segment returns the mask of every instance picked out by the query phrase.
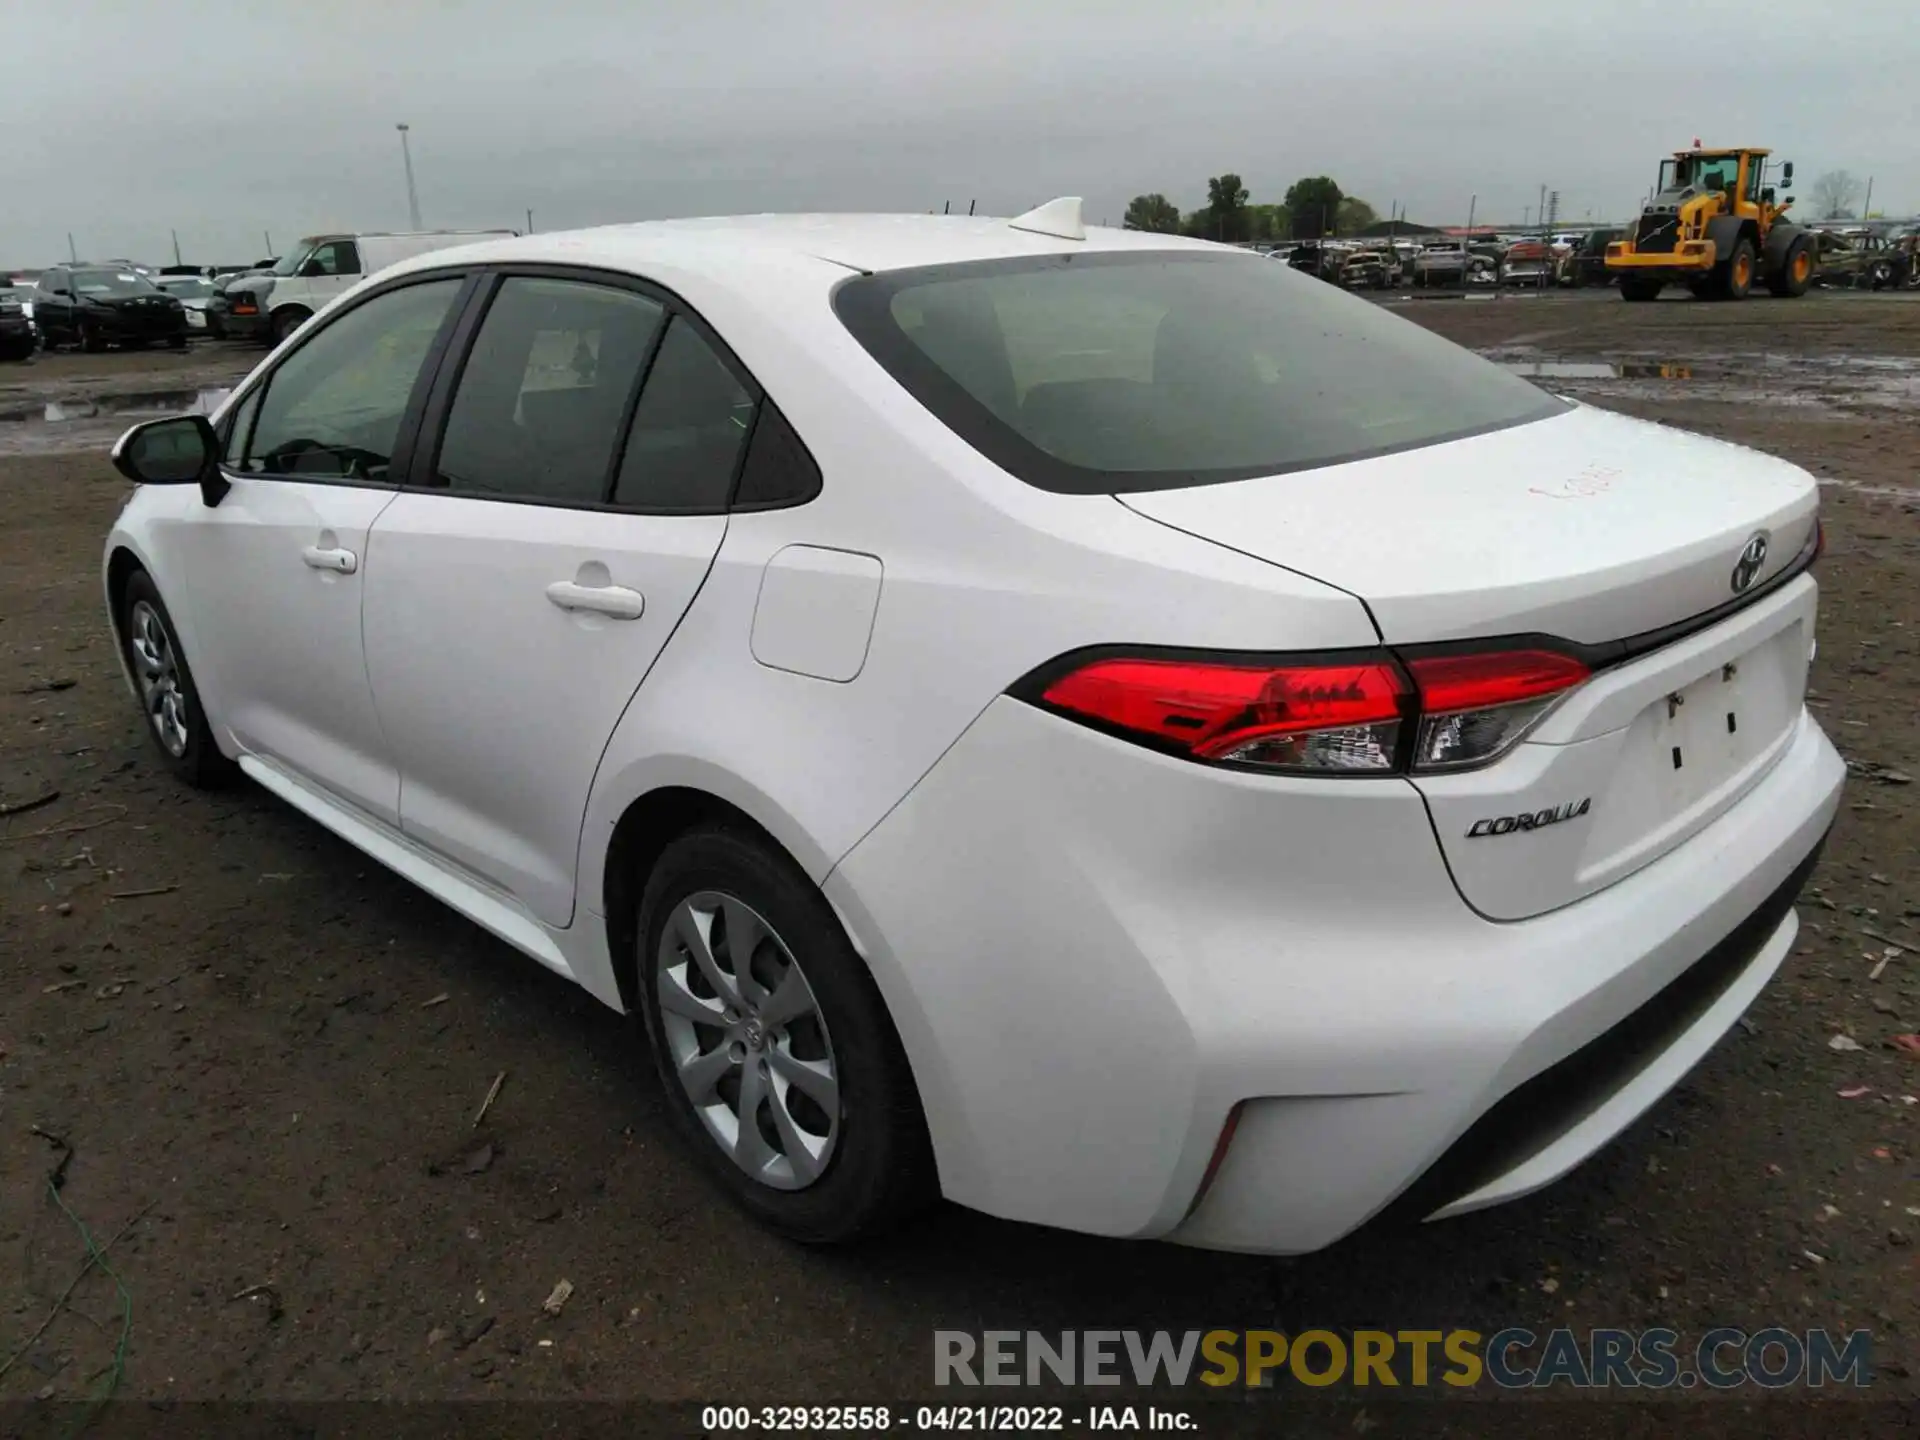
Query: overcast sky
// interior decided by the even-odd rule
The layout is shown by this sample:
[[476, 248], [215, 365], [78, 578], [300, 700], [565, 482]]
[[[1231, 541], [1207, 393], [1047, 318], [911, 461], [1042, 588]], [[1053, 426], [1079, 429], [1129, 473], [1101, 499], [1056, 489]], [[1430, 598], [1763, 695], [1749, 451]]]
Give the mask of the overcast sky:
[[397, 121], [407, 122], [426, 227], [523, 226], [530, 207], [538, 230], [679, 215], [803, 209], [925, 210], [949, 201], [1004, 215], [1057, 194], [1083, 194], [1089, 219], [1119, 220], [1130, 195], [1160, 190], [1188, 209], [1204, 204], [1206, 176], [1237, 170], [1258, 200], [1277, 200], [1294, 178], [1325, 172], [1385, 212], [1398, 199], [1416, 221], [1460, 224], [1475, 193], [1480, 217], [1517, 222], [1547, 184], [1569, 223], [1632, 212], [1664, 152], [1689, 143], [1767, 145], [1797, 165], [1801, 195], [1829, 168], [1874, 177], [1873, 209], [1920, 211], [1920, 26], [1912, 0], [1841, 0], [1837, 3], [1602, 0], [1182, 0], [967, 0], [627, 0], [322, 0], [45, 0], [8, 6], [0, 40], [0, 263], [34, 266], [65, 258], [69, 230], [82, 256], [171, 260], [170, 227], [189, 261], [244, 262], [316, 230], [408, 227]]

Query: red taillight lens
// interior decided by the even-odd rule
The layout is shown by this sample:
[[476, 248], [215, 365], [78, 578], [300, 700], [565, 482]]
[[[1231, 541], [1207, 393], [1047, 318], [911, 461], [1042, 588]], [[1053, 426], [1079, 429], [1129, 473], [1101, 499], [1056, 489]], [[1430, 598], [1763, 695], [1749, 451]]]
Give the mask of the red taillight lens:
[[1553, 651], [1526, 650], [1414, 658], [1407, 665], [1419, 695], [1421, 716], [1412, 763], [1416, 771], [1457, 768], [1482, 763], [1506, 751], [1547, 712], [1562, 694], [1586, 680], [1591, 672], [1582, 661]]
[[1486, 763], [1515, 745], [1563, 695], [1592, 673], [1581, 660], [1555, 651], [1531, 649], [1397, 658], [1378, 652], [1346, 660], [1260, 663], [1193, 658], [1115, 657], [1091, 659], [1042, 682], [1037, 674], [1014, 691], [1059, 711], [1196, 760], [1233, 763], [1298, 773], [1373, 774], [1451, 770]]
[[1215, 663], [1198, 660], [1098, 659], [1050, 683], [1040, 696], [1048, 705], [1150, 739], [1198, 758], [1309, 771], [1390, 771], [1410, 696], [1398, 667], [1383, 659], [1328, 665], [1275, 666]]

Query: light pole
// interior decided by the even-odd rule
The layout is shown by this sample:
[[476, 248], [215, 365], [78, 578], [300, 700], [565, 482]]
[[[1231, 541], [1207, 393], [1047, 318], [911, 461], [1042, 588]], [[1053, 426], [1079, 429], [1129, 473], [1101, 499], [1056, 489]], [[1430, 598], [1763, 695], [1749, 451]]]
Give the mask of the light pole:
[[421, 218], [410, 155], [408, 136], [410, 126], [404, 122], [395, 125], [401, 137], [411, 224], [413, 230], [417, 232], [422, 229]]

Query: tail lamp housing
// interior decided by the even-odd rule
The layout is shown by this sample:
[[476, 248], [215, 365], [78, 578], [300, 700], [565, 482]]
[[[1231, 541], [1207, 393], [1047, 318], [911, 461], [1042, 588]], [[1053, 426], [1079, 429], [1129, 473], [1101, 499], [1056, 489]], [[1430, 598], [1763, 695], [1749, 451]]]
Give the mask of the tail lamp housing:
[[1372, 776], [1455, 771], [1490, 763], [1511, 750], [1563, 697], [1592, 674], [1589, 665], [1573, 655], [1541, 647], [1401, 654], [1383, 650], [1290, 657], [1241, 656], [1199, 652], [1096, 650], [1068, 655], [1025, 678], [1011, 693], [1072, 720], [1189, 760], [1269, 772], [1331, 776]]

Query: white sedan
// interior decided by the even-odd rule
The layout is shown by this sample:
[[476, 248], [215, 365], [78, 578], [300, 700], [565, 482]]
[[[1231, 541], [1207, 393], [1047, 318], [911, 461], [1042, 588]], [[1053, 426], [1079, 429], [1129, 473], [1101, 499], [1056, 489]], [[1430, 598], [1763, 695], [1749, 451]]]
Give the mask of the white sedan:
[[181, 301], [189, 329], [203, 331], [208, 328], [207, 311], [209, 302], [216, 292], [214, 284], [204, 276], [177, 275], [156, 277], [155, 284], [161, 289]]
[[262, 363], [218, 413], [139, 425], [114, 450], [136, 488], [105, 544], [103, 583], [127, 672], [165, 764], [196, 785], [236, 769], [644, 1028], [679, 1127], [748, 1211], [800, 1240], [848, 1240], [939, 1194], [996, 1215], [1079, 1230], [1265, 1253], [1320, 1248], [1376, 1215], [1449, 1215], [1528, 1193], [1564, 1174], [1638, 1117], [1728, 1031], [1792, 946], [1794, 902], [1838, 806], [1844, 765], [1803, 704], [1816, 613], [1817, 487], [1802, 469], [1749, 451], [1567, 402], [1362, 300], [1231, 247], [1084, 226], [1070, 199], [1018, 217], [764, 217], [655, 223], [499, 240], [407, 260], [347, 292]]

